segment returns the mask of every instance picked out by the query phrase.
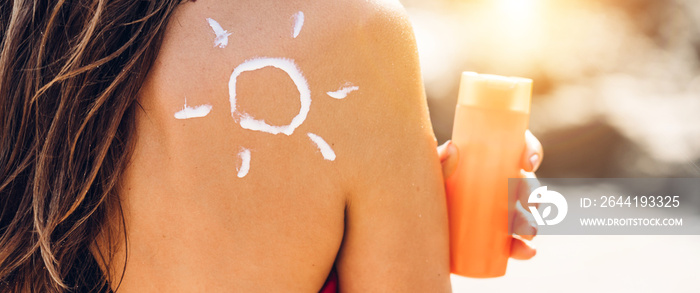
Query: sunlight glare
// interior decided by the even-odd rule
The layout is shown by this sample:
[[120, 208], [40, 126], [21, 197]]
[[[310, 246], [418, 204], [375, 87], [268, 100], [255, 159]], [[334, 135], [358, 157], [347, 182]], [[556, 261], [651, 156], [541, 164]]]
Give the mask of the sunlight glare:
[[532, 34], [534, 29], [537, 25], [540, 8], [540, 0], [494, 0], [495, 7], [494, 11], [497, 16], [497, 19], [505, 33], [514, 37], [517, 35], [528, 34]]
[[508, 69], [508, 73], [519, 73], [521, 69], [526, 68], [539, 57], [537, 52], [541, 51], [540, 45], [543, 37], [542, 32], [546, 16], [543, 10], [543, 0], [494, 0], [486, 2], [484, 14], [486, 23], [491, 29], [490, 34], [482, 45], [488, 46], [495, 57], [493, 65], [499, 68]]

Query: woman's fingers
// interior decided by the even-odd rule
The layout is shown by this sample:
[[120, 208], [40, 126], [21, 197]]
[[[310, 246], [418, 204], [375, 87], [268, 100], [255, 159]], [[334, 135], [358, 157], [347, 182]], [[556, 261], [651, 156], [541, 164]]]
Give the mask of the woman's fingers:
[[532, 214], [523, 207], [520, 202], [517, 202], [515, 206], [515, 214], [513, 217], [513, 230], [512, 232], [527, 240], [532, 240], [537, 233], [537, 225], [535, 220]]
[[528, 172], [535, 172], [539, 166], [542, 160], [543, 155], [543, 151], [542, 146], [538, 139], [529, 131], [531, 130], [526, 130], [525, 135], [526, 148], [521, 159], [521, 163], [522, 169]]
[[459, 152], [456, 146], [451, 141], [447, 141], [442, 145], [438, 146], [438, 149], [437, 149], [440, 161], [442, 165], [443, 174], [443, 178], [446, 179], [452, 175], [456, 169], [459, 161]]
[[511, 247], [511, 253], [510, 257], [514, 259], [523, 260], [528, 260], [536, 255], [536, 249], [532, 243], [515, 235], [512, 240]]
[[451, 140], [449, 140], [437, 147], [437, 151], [439, 156], [439, 159], [441, 163], [445, 161], [448, 157], [449, 156], [448, 151], [448, 147], [451, 143]]
[[[523, 206], [527, 208], [527, 204], [529, 199], [530, 193], [537, 188], [541, 186], [536, 176], [533, 172], [527, 172], [522, 169], [520, 173], [522, 179], [518, 180], [518, 184], [517, 195], [516, 199], [523, 203]], [[535, 207], [539, 207], [539, 204], [536, 204]]]

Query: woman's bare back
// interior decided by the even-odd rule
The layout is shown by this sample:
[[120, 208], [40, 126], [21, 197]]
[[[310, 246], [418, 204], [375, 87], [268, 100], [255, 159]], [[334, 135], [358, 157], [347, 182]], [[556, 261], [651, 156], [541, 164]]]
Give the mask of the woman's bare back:
[[[361, 1], [200, 1], [181, 5], [171, 19], [157, 60], [141, 92], [134, 155], [120, 185], [128, 234], [128, 261], [119, 292], [276, 292], [315, 292], [321, 288], [336, 259], [342, 287], [345, 291], [380, 290], [449, 290], [446, 219], [441, 177], [425, 103], [411, 29], [395, 4]], [[127, 250], [120, 250], [115, 267], [120, 268]]]

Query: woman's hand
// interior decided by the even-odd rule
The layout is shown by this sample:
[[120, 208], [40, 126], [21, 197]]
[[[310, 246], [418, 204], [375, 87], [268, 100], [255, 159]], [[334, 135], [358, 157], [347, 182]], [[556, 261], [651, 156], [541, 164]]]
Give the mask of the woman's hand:
[[[510, 216], [514, 219], [511, 229], [514, 234], [511, 247], [511, 258], [524, 260], [532, 258], [536, 253], [536, 249], [530, 242], [537, 233], [537, 225], [532, 215], [528, 210], [524, 208], [521, 202], [526, 202], [529, 195], [530, 186], [521, 186], [518, 190], [517, 196], [518, 200], [515, 204], [514, 214]], [[543, 155], [542, 145], [528, 129], [525, 134], [525, 139], [526, 145], [521, 158], [521, 174], [523, 178], [536, 178], [534, 174], [541, 162]], [[443, 179], [445, 180], [455, 171], [459, 161], [459, 151], [455, 145], [449, 141], [438, 147], [438, 152], [443, 170]]]

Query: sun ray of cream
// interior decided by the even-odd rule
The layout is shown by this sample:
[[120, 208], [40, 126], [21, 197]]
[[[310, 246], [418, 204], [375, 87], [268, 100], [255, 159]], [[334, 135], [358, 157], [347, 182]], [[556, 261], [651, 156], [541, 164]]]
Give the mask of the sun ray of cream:
[[292, 34], [293, 38], [297, 38], [304, 24], [304, 19], [305, 17], [303, 12], [299, 10], [293, 17], [295, 23]]
[[177, 119], [186, 119], [203, 117], [207, 116], [210, 112], [212, 110], [213, 106], [209, 104], [205, 104], [193, 107], [189, 107], [187, 104], [187, 100], [185, 98], [185, 103], [182, 110], [175, 113], [174, 116]]
[[248, 173], [250, 169], [251, 153], [249, 149], [244, 148], [239, 152], [238, 156], [241, 160], [241, 165], [238, 169], [237, 178], [241, 178], [245, 177]]
[[317, 135], [312, 133], [307, 133], [308, 136], [317, 146], [325, 160], [332, 161], [336, 160], [336, 155], [332, 148], [330, 146], [324, 139]]
[[214, 47], [225, 48], [228, 44], [228, 37], [233, 33], [230, 33], [223, 29], [220, 24], [216, 21], [210, 18], [206, 19], [216, 35], [214, 42]]
[[336, 91], [331, 91], [327, 92], [327, 95], [333, 98], [338, 99], [343, 99], [350, 93], [354, 91], [359, 90], [359, 86], [345, 86], [340, 89]]

